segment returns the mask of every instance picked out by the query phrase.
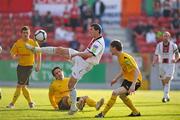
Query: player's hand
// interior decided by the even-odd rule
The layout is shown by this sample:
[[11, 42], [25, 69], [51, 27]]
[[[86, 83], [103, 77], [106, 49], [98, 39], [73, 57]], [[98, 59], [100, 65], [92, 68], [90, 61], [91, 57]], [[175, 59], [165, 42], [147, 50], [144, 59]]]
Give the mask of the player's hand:
[[36, 66], [35, 71], [38, 72], [40, 71], [40, 66]]
[[111, 86], [117, 82], [117, 80], [113, 79], [111, 82]]
[[131, 96], [132, 93], [135, 93], [135, 83], [132, 83], [131, 87], [130, 87], [128, 92]]
[[14, 55], [11, 57], [15, 60], [19, 60], [20, 56], [21, 55]]
[[174, 59], [173, 58], [171, 62], [173, 63], [176, 63], [176, 60]]

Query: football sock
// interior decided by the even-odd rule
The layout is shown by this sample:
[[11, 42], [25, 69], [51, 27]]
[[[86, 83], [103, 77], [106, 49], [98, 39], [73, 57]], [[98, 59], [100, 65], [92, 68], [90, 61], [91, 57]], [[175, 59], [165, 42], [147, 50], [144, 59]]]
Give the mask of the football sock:
[[76, 89], [75, 88], [71, 90], [70, 93], [71, 107], [76, 107], [76, 102], [77, 96]]
[[164, 98], [169, 98], [169, 93], [170, 87], [170, 83], [166, 84], [165, 83], [164, 90]]
[[23, 87], [22, 90], [24, 96], [28, 102], [29, 103], [31, 103], [32, 102], [30, 94], [27, 88], [25, 87]]
[[103, 109], [102, 113], [104, 116], [112, 107], [116, 101], [117, 97], [117, 96], [112, 95], [110, 99], [106, 105], [105, 106], [104, 111]]
[[35, 47], [34, 51], [39, 52], [45, 53], [48, 54], [55, 54], [55, 48], [57, 47]]
[[96, 107], [96, 102], [92, 99], [88, 97], [86, 100], [87, 105], [90, 107]]
[[138, 111], [132, 103], [132, 101], [125, 95], [124, 95], [120, 97], [122, 101], [123, 101], [125, 105], [129, 107], [132, 111], [134, 113], [140, 113]]
[[21, 93], [21, 87], [17, 87], [13, 97], [13, 99], [11, 103], [15, 104], [16, 100], [17, 100]]

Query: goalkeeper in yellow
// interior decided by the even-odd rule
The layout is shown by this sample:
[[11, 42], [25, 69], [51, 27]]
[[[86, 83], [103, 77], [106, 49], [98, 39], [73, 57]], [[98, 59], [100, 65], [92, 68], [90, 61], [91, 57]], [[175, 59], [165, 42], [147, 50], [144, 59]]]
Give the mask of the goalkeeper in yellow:
[[116, 101], [117, 97], [119, 96], [120, 98], [128, 108], [130, 108], [132, 112], [131, 113], [129, 116], [141, 116], [140, 112], [138, 111], [132, 103], [132, 102], [128, 97], [129, 94], [131, 94], [141, 86], [142, 78], [141, 72], [140, 71], [133, 57], [126, 53], [122, 51], [122, 45], [120, 41], [112, 41], [110, 46], [111, 54], [117, 56], [120, 68], [121, 68], [120, 72], [117, 74], [111, 82], [111, 86], [115, 83], [121, 78], [124, 78], [120, 87], [114, 90], [113, 90], [111, 98], [110, 98], [102, 112], [95, 116], [97, 118], [101, 118], [105, 116], [106, 114], [112, 107]]
[[[70, 90], [69, 92], [68, 86], [69, 78], [64, 78], [64, 74], [62, 69], [60, 67], [56, 67], [52, 69], [52, 74], [55, 78], [55, 80], [53, 80], [49, 87], [49, 99], [51, 104], [55, 110], [69, 110], [70, 108], [71, 103], [69, 95]], [[97, 110], [101, 109], [99, 108], [104, 104], [104, 100], [102, 97], [97, 103], [96, 101], [92, 99], [87, 96], [83, 96], [81, 97], [77, 97], [77, 108], [78, 106], [79, 110], [83, 110], [83, 108], [85, 105], [86, 103], [89, 107], [93, 107]]]

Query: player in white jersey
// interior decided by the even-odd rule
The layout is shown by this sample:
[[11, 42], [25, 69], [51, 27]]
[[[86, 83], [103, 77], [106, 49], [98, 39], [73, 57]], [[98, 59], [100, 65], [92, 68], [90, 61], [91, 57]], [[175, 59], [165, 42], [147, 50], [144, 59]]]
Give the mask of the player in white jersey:
[[157, 44], [153, 61], [153, 65], [157, 63], [158, 65], [159, 63], [159, 76], [162, 81], [163, 89], [164, 87], [164, 95], [162, 101], [163, 102], [168, 102], [170, 99], [169, 95], [170, 87], [170, 80], [174, 79], [173, 78], [173, 77], [175, 66], [176, 61], [178, 61], [179, 57], [180, 57], [178, 48], [176, 44], [174, 42], [170, 41], [171, 37], [170, 33], [168, 32], [164, 32], [163, 35], [163, 41]]
[[70, 48], [58, 47], [34, 47], [28, 44], [26, 44], [26, 47], [34, 52], [39, 52], [49, 54], [57, 54], [66, 58], [70, 59], [72, 62], [73, 63], [72, 72], [71, 78], [70, 78], [68, 86], [71, 91], [70, 94], [71, 103], [71, 107], [68, 113], [69, 114], [71, 115], [78, 111], [77, 107], [76, 106], [76, 84], [83, 76], [86, 73], [92, 69], [94, 65], [98, 64], [103, 54], [105, 47], [104, 38], [103, 40], [102, 33], [102, 29], [100, 25], [95, 23], [90, 26], [89, 31], [90, 34], [93, 39], [92, 40], [89, 44], [85, 51], [81, 52], [75, 50]]

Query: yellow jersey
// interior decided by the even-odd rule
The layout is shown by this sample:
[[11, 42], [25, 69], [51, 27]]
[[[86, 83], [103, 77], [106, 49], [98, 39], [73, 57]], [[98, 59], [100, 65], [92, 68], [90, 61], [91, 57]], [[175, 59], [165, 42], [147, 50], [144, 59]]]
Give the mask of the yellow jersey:
[[[119, 65], [121, 66], [122, 70], [123, 78], [131, 82], [133, 82], [134, 78], [134, 74], [135, 70], [139, 67], [138, 66], [136, 62], [132, 56], [124, 52], [123, 52], [119, 54], [118, 59]], [[141, 82], [142, 80], [142, 75], [140, 71], [139, 70], [138, 79], [137, 83], [138, 81]]]
[[52, 81], [49, 87], [49, 99], [51, 103], [51, 104], [54, 108], [58, 108], [58, 104], [63, 97], [65, 96], [69, 96], [69, 92], [70, 92], [68, 88], [68, 86], [69, 78], [65, 78], [62, 80], [56, 80], [56, 79]]
[[32, 39], [30, 39], [26, 41], [23, 40], [23, 39], [19, 39], [14, 43], [13, 47], [12, 47], [10, 52], [12, 56], [14, 55], [19, 56], [18, 63], [19, 65], [24, 66], [33, 66], [35, 60], [34, 53], [26, 48], [25, 45], [25, 43], [29, 43], [30, 45], [38, 47], [39, 46], [37, 42]]

